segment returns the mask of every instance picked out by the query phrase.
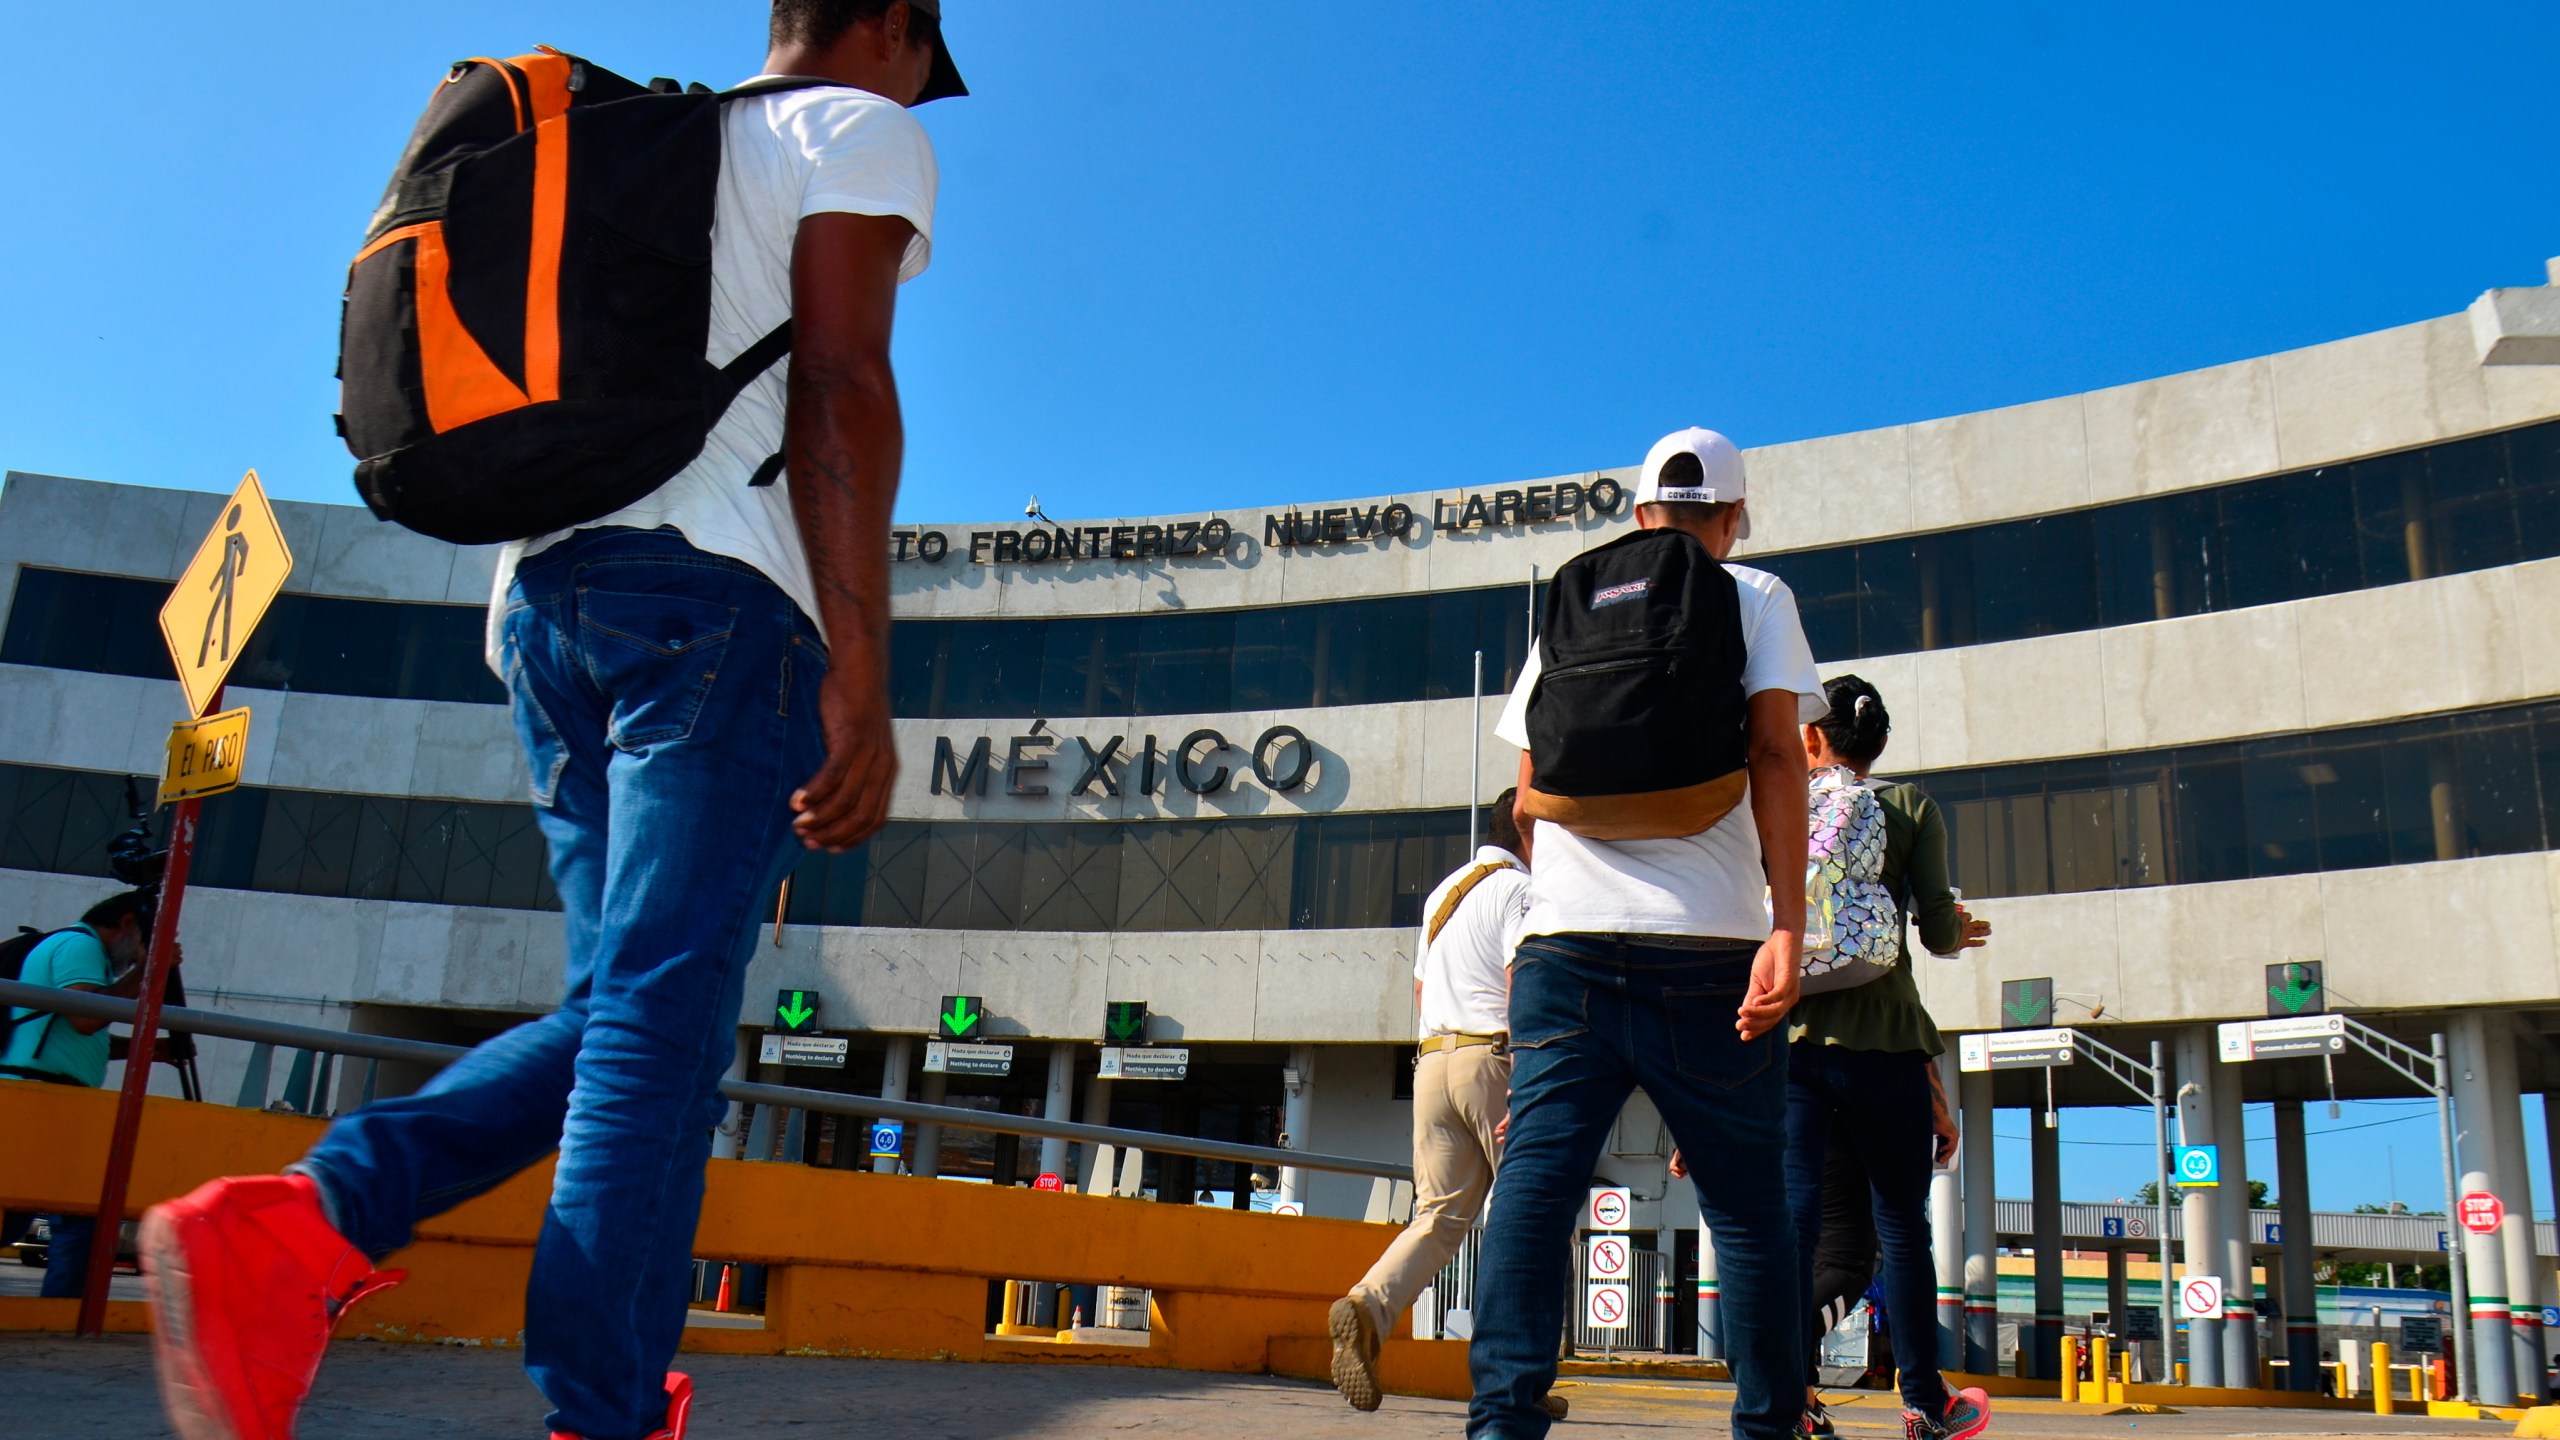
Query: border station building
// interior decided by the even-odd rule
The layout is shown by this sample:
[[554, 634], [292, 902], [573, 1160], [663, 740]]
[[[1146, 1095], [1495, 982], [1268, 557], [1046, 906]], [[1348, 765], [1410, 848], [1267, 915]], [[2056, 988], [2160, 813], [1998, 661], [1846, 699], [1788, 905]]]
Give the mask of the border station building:
[[[2416, 1045], [2449, 1035], [2466, 1131], [2460, 1168], [2485, 1172], [2528, 1238], [2553, 1198], [2527, 1193], [2519, 1095], [2560, 1081], [2560, 363], [2553, 287], [2490, 292], [2468, 313], [2081, 395], [1749, 451], [1756, 533], [1741, 557], [1790, 583], [1826, 674], [1855, 669], [1880, 685], [1898, 722], [1883, 771], [1924, 783], [1951, 817], [1959, 886], [1999, 934], [1962, 961], [1916, 957], [1925, 996], [1951, 1037], [2003, 1028], [2004, 982], [2050, 979], [2054, 1018], [2138, 1058], [2165, 1042], [2189, 1139], [2224, 1139], [2224, 1197], [2241, 1197], [2240, 1106], [2275, 1102], [2280, 1165], [2295, 1175], [2309, 1100], [2416, 1093], [2357, 1049], [2320, 1062], [2219, 1063], [2215, 1023], [2267, 1016], [2270, 966], [2318, 964], [2327, 1005]], [[1132, 520], [907, 525], [893, 537], [898, 791], [890, 826], [857, 854], [804, 859], [765, 929], [739, 1040], [740, 1073], [803, 1085], [1386, 1158], [1408, 1154], [1413, 960], [1423, 896], [1466, 856], [1471, 815], [1517, 768], [1489, 727], [1526, 651], [1538, 577], [1632, 524], [1631, 466], [1526, 482], [1438, 475], [1356, 502], [1320, 479], [1298, 501]], [[297, 1022], [468, 1044], [546, 1008], [562, 983], [561, 941], [503, 687], [479, 658], [493, 555], [424, 540], [345, 505], [279, 504], [299, 565], [231, 680], [254, 715], [245, 787], [208, 802], [184, 930], [191, 1003]], [[179, 701], [154, 617], [220, 496], [11, 472], [0, 506], [0, 918], [56, 926], [101, 894], [130, 776], [148, 796]], [[2057, 1131], [2035, 1124], [2032, 1175], [1991, 1177], [1988, 1140], [1974, 1147], [1968, 1224], [1946, 1179], [1941, 1246], [1974, 1256], [1971, 1305], [1987, 1311], [1992, 1229], [2060, 1234]], [[1634, 1188], [1639, 1242], [1697, 1273], [1696, 1206], [1665, 1174], [1668, 1137], [1641, 1096], [1616, 1126], [1601, 1176]], [[1365, 1181], [1151, 1155], [1142, 1184], [1157, 1196], [1362, 1215]], [[249, 1069], [248, 1046], [208, 1041], [201, 1068], [209, 1098], [337, 1109], [420, 1083], [395, 1065]], [[1073, 1147], [911, 1128], [892, 1166], [1007, 1184], [1078, 1165]], [[1968, 1127], [1987, 1137], [1992, 1106], [2132, 1103], [2095, 1065], [1957, 1074]], [[2241, 1200], [2186, 1202], [2196, 1270], [2253, 1250], [2275, 1288], [2289, 1248]], [[1104, 1076], [1106, 1007], [1143, 1001], [1145, 1044], [1187, 1050], [1179, 1080]], [[1013, 1047], [1008, 1074], [927, 1072], [946, 996], [981, 1007], [971, 1034]], [[843, 1040], [841, 1063], [767, 1064], [765, 996], [812, 993], [811, 1033]], [[871, 1166], [869, 1138], [830, 1119], [759, 1135], [811, 1163]], [[2071, 1249], [2150, 1252], [2133, 1208], [2110, 1230], [2064, 1236]], [[2529, 1237], [2517, 1311], [2558, 1298]], [[2268, 1297], [2262, 1344], [2281, 1355], [2283, 1311]], [[1949, 1312], [1967, 1279], [1942, 1256]], [[2036, 1202], [1994, 1210], [1992, 1184]]]

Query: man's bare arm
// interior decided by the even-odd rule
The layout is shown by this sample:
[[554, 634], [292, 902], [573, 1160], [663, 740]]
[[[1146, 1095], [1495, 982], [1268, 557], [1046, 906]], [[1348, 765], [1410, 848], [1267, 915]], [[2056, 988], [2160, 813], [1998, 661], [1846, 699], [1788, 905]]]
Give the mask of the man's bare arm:
[[820, 699], [827, 754], [819, 770], [793, 797], [795, 831], [809, 848], [841, 851], [862, 843], [884, 823], [896, 767], [888, 710], [888, 531], [902, 466], [903, 426], [890, 352], [899, 267], [914, 229], [904, 218], [828, 212], [808, 217], [798, 227], [793, 258], [793, 351], [789, 368], [785, 450], [789, 491], [830, 650], [830, 668]]
[[1748, 697], [1747, 748], [1751, 806], [1761, 845], [1772, 903], [1772, 932], [1755, 959], [1749, 988], [1737, 1019], [1737, 1028], [1746, 1040], [1758, 1038], [1781, 1022], [1799, 997], [1805, 917], [1804, 881], [1808, 844], [1807, 764], [1797, 717], [1799, 696], [1793, 691], [1767, 690]]

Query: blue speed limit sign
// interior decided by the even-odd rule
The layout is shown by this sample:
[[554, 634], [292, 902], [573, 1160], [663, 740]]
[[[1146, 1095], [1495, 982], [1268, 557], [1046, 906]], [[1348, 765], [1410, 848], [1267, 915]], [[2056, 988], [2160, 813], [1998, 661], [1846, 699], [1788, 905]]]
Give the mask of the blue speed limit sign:
[[2196, 1188], [2218, 1186], [2218, 1154], [2214, 1145], [2184, 1145], [2174, 1148], [2173, 1167], [2177, 1183], [2182, 1186]]

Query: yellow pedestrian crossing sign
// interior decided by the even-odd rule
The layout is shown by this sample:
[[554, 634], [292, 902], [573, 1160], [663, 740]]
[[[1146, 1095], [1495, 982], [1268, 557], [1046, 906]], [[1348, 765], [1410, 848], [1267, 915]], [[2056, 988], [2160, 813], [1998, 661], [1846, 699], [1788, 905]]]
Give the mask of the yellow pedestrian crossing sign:
[[292, 568], [292, 556], [254, 470], [249, 471], [224, 507], [160, 612], [161, 628], [192, 717], [202, 717], [259, 620], [281, 589]]

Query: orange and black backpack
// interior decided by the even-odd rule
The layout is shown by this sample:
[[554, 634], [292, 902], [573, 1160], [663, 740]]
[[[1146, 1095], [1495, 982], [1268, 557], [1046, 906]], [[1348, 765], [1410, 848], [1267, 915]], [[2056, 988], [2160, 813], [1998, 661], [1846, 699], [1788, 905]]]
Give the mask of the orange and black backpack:
[[724, 367], [707, 362], [713, 216], [722, 149], [722, 102], [739, 96], [835, 83], [800, 77], [767, 78], [722, 93], [661, 79], [646, 86], [546, 46], [513, 59], [472, 58], [453, 65], [417, 125], [349, 271], [342, 316], [339, 431], [357, 460], [355, 484], [376, 516], [457, 544], [528, 538], [594, 520], [642, 499], [691, 462], [736, 394], [790, 349], [787, 321]]

